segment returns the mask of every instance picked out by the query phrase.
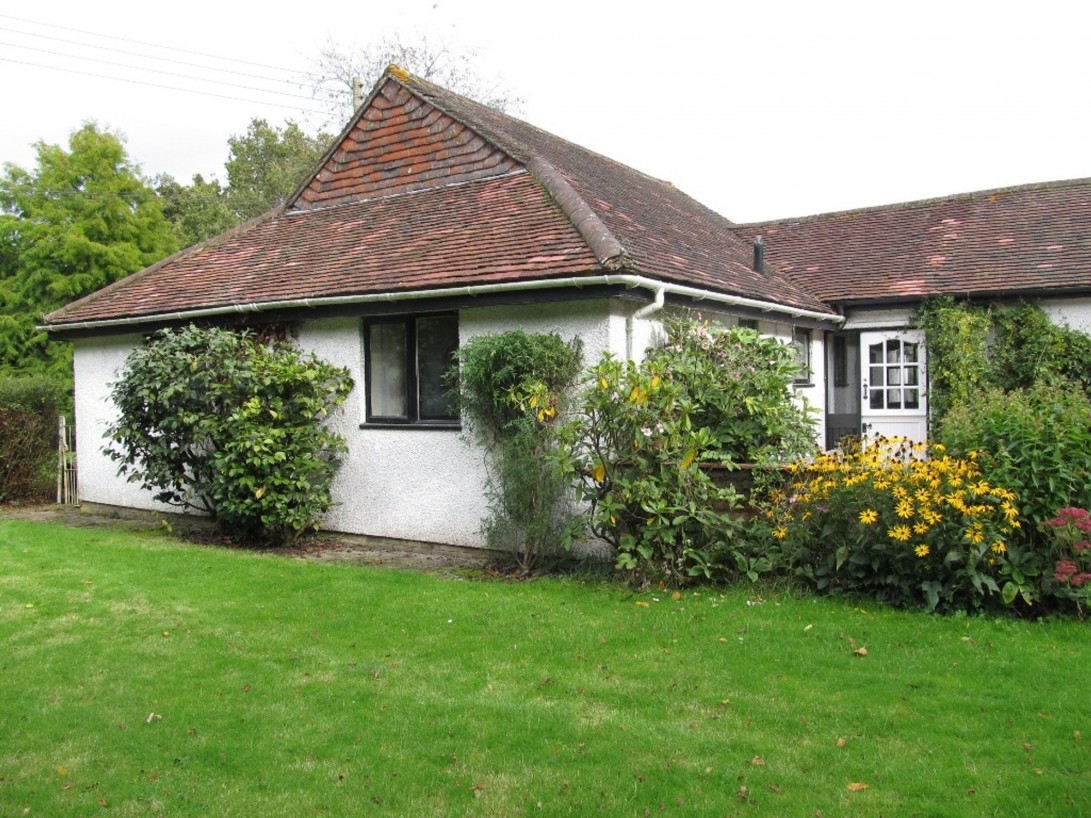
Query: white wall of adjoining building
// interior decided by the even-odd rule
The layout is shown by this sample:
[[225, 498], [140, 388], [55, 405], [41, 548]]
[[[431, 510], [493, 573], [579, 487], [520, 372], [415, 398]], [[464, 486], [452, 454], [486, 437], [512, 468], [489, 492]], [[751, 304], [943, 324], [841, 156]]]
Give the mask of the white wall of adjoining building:
[[1084, 333], [1091, 334], [1091, 297], [1075, 299], [1045, 299], [1038, 302], [1053, 323], [1073, 329]]

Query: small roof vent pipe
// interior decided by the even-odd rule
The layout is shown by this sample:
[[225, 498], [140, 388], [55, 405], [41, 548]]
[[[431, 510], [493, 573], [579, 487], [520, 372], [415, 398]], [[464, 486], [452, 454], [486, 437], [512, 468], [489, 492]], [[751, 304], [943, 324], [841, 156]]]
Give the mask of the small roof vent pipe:
[[764, 273], [764, 244], [762, 236], [759, 235], [754, 237], [753, 248], [753, 269], [759, 273]]

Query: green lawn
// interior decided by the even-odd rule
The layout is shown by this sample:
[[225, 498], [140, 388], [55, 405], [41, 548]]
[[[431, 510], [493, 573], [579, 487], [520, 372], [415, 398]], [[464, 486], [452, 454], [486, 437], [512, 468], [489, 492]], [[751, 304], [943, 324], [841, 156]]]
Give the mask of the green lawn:
[[358, 567], [326, 565], [173, 542], [156, 535], [0, 521], [0, 816], [224, 816], [482, 815], [1049, 816], [1091, 815], [1091, 706], [1087, 624], [937, 617], [786, 595], [756, 600], [751, 589], [651, 594], [557, 578], [523, 583], [481, 582]]

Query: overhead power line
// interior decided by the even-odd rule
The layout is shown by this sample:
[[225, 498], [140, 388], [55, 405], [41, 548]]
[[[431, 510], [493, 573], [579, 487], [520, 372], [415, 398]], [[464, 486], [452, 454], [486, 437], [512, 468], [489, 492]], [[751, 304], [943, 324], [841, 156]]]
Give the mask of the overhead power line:
[[315, 79], [320, 78], [313, 74], [305, 72], [298, 72], [284, 67], [230, 57], [144, 41], [54, 24], [7, 14], [0, 13], [0, 18], [7, 19], [23, 23], [88, 35], [94, 37], [130, 43], [156, 49], [163, 49], [197, 56], [290, 73], [294, 75]]
[[167, 85], [134, 79], [126, 77], [120, 77], [20, 60], [0, 56], [0, 61], [69, 73], [128, 83], [204, 96], [300, 111], [317, 114], [327, 113], [323, 110], [292, 104], [271, 102], [251, 99], [212, 92]]
[[[0, 42], [0, 61], [87, 77], [215, 98], [292, 110], [308, 115], [325, 115], [329, 113], [322, 100], [300, 92], [300, 80], [317, 79], [317, 75], [274, 65], [97, 32], [0, 13], [0, 21], [14, 21], [21, 26], [0, 25], [0, 32], [7, 32], [21, 38], [32, 38], [56, 45], [56, 49], [14, 42]], [[50, 55], [65, 63], [58, 66], [53, 59], [44, 62], [17, 59], [10, 55], [13, 48]], [[126, 76], [84, 70], [81, 64], [67, 64], [76, 60], [124, 69]], [[88, 49], [133, 57], [133, 61], [122, 62], [86, 55], [79, 51]], [[187, 87], [188, 83], [198, 83], [249, 92], [247, 97], [200, 87]], [[151, 54], [92, 41], [96, 39], [132, 45], [145, 49], [152, 49], [160, 53]], [[258, 84], [234, 82], [222, 75], [258, 80]], [[164, 64], [195, 70], [198, 74], [167, 70]], [[204, 61], [161, 55], [164, 51], [200, 58]], [[71, 32], [82, 36], [78, 39], [58, 36], [58, 32]], [[24, 29], [28, 25], [46, 28], [45, 34]], [[166, 77], [174, 83], [155, 82], [152, 74]], [[279, 98], [276, 102], [253, 98], [254, 94]], [[145, 63], [152, 61], [159, 63], [159, 68]], [[200, 76], [211, 71], [217, 76]], [[209, 59], [225, 65], [209, 64]]]
[[[158, 69], [139, 66], [48, 49], [22, 45], [16, 43], [0, 42], [0, 46], [5, 46], [57, 56], [151, 73], [161, 74], [180, 79], [185, 79], [209, 83], [247, 90], [312, 101], [312, 97], [305, 95], [268, 89], [256, 86], [244, 85], [211, 78], [184, 74]], [[0, 31], [7, 30], [0, 26]], [[76, 70], [60, 68], [59, 70]], [[207, 70], [218, 70], [213, 67]]]
[[[278, 84], [294, 84], [293, 80], [282, 78], [275, 78], [218, 66], [205, 65], [187, 60], [175, 59], [152, 54], [146, 54], [134, 51], [29, 32], [0, 25], [0, 31], [45, 40], [51, 43], [60, 43], [81, 48], [98, 50], [183, 66], [231, 74]], [[49, 52], [84, 59], [94, 59], [67, 52]], [[32, 46], [11, 44], [15, 47], [39, 50]], [[143, 70], [157, 70], [148, 68]]]

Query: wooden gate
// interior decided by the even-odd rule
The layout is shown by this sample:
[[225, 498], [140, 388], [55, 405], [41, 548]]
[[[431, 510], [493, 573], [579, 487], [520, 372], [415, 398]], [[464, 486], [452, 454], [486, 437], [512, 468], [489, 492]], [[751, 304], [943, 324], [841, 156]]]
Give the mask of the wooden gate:
[[57, 504], [72, 505], [78, 504], [77, 479], [77, 468], [74, 441], [74, 427], [67, 424], [66, 418], [62, 415], [58, 417], [58, 450], [57, 473], [57, 493], [56, 500]]

